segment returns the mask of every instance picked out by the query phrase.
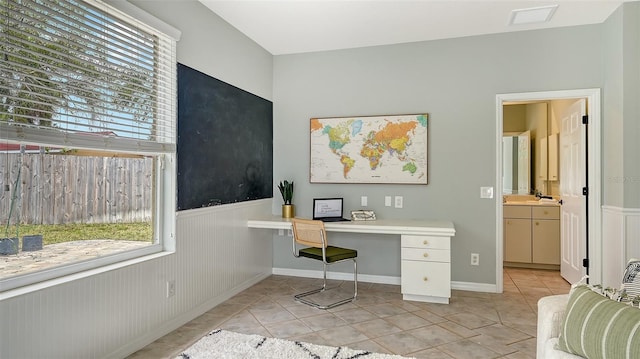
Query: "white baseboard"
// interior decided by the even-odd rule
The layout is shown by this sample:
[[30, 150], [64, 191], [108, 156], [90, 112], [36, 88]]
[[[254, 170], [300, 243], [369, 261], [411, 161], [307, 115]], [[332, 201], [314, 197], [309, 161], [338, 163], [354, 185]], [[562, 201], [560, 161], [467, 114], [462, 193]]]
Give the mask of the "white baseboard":
[[[463, 282], [459, 282], [451, 281], [451, 288], [457, 290], [496, 293], [497, 291], [497, 284]], [[317, 270], [308, 270], [285, 268], [273, 268], [272, 273], [275, 275], [280, 275], [300, 277], [311, 278], [322, 278], [324, 272]], [[358, 274], [358, 282], [398, 285], [402, 284], [400, 276], [386, 276], [362, 274]], [[353, 276], [351, 273], [341, 272], [329, 272], [327, 274], [327, 279], [338, 280], [353, 280]]]
[[[293, 276], [297, 277], [312, 278], [323, 278], [323, 272], [318, 270], [308, 270], [285, 268], [272, 268], [272, 274], [277, 275]], [[371, 275], [358, 273], [358, 281], [361, 282], [387, 284], [400, 285], [400, 277]], [[353, 274], [344, 272], [335, 272], [327, 271], [327, 279], [338, 280], [344, 280], [349, 281], [353, 280]]]
[[463, 282], [452, 281], [451, 284], [452, 289], [457, 290], [467, 291], [480, 292], [493, 293], [497, 293], [497, 284], [485, 283]]

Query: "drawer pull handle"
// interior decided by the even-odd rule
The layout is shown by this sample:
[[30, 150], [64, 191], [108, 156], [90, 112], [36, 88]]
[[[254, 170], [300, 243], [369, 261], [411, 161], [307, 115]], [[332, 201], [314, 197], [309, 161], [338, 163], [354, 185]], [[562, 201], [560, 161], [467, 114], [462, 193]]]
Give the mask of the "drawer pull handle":
[[428, 253], [426, 251], [423, 255], [423, 257], [426, 257], [424, 258], [428, 257]]
[[423, 279], [424, 282], [427, 282], [428, 280], [429, 279], [425, 276]]
[[544, 213], [545, 215], [548, 214], [548, 211], [545, 210]]
[[537, 227], [539, 224], [539, 222], [536, 221], [535, 224]]
[[427, 239], [426, 241], [425, 239], [423, 242], [424, 245], [427, 245], [428, 243]]

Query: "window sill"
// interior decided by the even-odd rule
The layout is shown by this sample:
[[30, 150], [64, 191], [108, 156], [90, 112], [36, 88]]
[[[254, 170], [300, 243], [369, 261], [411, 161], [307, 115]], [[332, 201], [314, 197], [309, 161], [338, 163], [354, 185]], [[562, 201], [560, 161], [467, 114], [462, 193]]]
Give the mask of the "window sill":
[[[126, 267], [174, 254], [174, 251], [161, 251], [148, 254], [144, 254], [137, 257], [116, 262], [89, 269], [76, 271], [80, 267], [88, 265], [97, 266], [100, 261], [108, 258], [103, 258], [87, 262], [80, 263], [53, 269], [7, 280], [0, 283], [0, 301], [27, 294], [77, 280], [120, 269]], [[46, 277], [51, 278], [35, 283], [33, 281], [39, 277]], [[127, 252], [129, 254], [136, 254], [143, 250]], [[151, 246], [148, 248], [152, 249], [160, 246]], [[74, 273], [64, 274], [70, 270]]]

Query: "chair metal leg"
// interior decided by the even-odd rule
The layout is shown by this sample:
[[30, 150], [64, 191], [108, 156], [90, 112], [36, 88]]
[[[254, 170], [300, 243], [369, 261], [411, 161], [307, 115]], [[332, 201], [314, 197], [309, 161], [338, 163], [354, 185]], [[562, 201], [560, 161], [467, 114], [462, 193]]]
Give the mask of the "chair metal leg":
[[323, 287], [322, 291], [326, 290], [327, 272], [327, 264], [323, 262]]
[[353, 300], [355, 300], [357, 296], [358, 291], [357, 290], [357, 263], [355, 258], [353, 259], [354, 263], [354, 291]]
[[312, 301], [304, 298], [305, 297], [314, 294], [326, 291], [326, 280], [327, 274], [326, 267], [326, 263], [323, 263], [323, 286], [320, 288], [305, 292], [294, 296], [295, 300], [302, 303], [306, 304], [319, 309], [330, 309], [346, 303], [355, 301], [357, 294], [357, 262], [355, 258], [353, 258], [354, 264], [354, 293], [352, 297], [341, 300], [327, 305], [322, 305]]

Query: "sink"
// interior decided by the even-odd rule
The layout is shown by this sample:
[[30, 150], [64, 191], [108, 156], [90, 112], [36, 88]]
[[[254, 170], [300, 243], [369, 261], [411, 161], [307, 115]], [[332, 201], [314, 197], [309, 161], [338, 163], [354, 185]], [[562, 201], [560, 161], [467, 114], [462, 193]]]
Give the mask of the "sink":
[[542, 204], [543, 203], [557, 203], [559, 202], [555, 199], [550, 199], [542, 198], [544, 199], [540, 199], [538, 202]]

